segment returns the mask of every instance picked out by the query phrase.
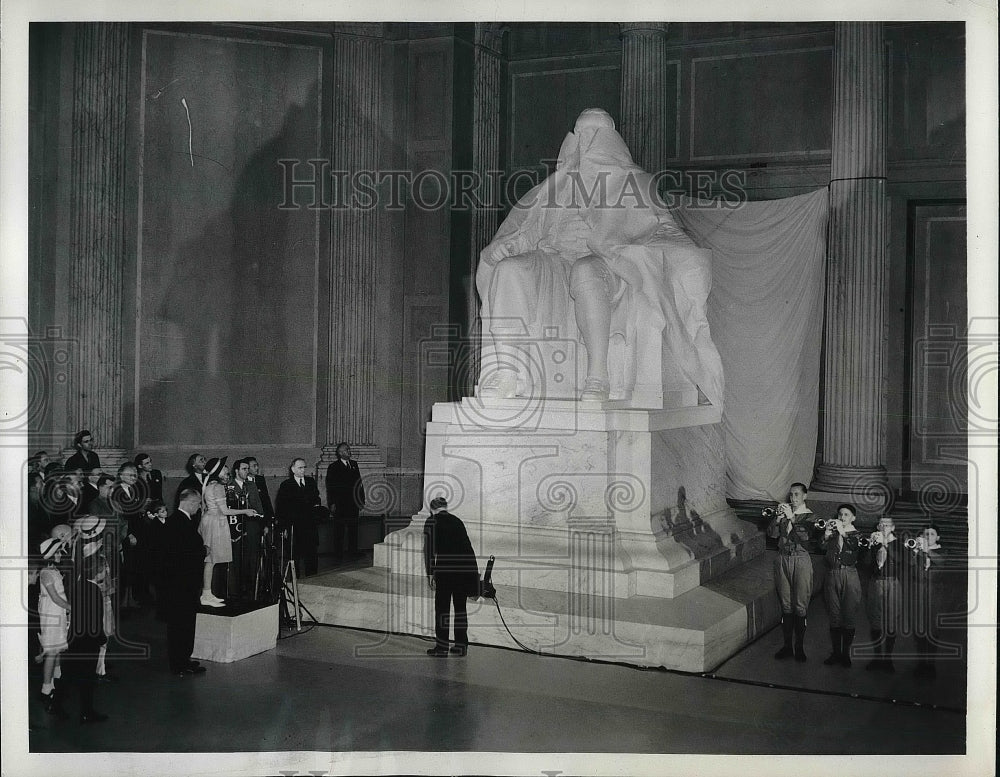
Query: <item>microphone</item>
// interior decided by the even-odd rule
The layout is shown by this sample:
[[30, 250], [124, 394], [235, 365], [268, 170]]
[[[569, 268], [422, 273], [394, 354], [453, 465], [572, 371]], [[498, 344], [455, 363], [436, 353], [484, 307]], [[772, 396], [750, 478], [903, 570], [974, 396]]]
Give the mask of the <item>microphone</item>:
[[491, 599], [495, 599], [496, 594], [496, 590], [491, 581], [492, 571], [495, 559], [495, 557], [491, 555], [488, 560], [484, 575], [480, 587], [480, 595], [484, 598]]

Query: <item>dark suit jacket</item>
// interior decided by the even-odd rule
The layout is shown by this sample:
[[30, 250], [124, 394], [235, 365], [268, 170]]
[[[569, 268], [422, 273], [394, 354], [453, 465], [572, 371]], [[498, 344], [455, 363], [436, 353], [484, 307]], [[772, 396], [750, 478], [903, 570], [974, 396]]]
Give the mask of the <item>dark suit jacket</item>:
[[361, 476], [357, 462], [353, 460], [349, 460], [346, 465], [341, 459], [330, 463], [327, 471], [326, 480], [327, 504], [334, 513], [335, 520], [356, 519], [365, 502], [365, 493]]
[[270, 521], [275, 515], [274, 509], [269, 494], [266, 479], [263, 475], [252, 476], [257, 486], [265, 518], [265, 521]]
[[129, 530], [138, 536], [137, 528], [139, 520], [142, 516], [146, 500], [145, 490], [137, 484], [130, 486], [127, 495], [122, 483], [114, 483], [108, 498], [111, 505], [128, 526]]
[[137, 481], [137, 485], [144, 490], [146, 496], [153, 500], [163, 501], [163, 477], [161, 471], [153, 469], [149, 474], [148, 478], [144, 478], [141, 473]]
[[276, 514], [279, 528], [283, 529], [293, 528], [295, 533], [294, 544], [295, 549], [302, 551], [314, 549], [318, 543], [317, 508], [321, 509], [321, 501], [315, 478], [306, 476], [302, 488], [298, 485], [295, 479], [290, 477], [281, 483], [276, 498]]
[[86, 513], [90, 513], [91, 504], [99, 497], [99, 489], [87, 480], [85, 480], [81, 488], [81, 500], [83, 507], [83, 511]]
[[198, 530], [196, 517], [189, 517], [178, 509], [168, 517], [165, 525], [157, 531], [158, 547], [156, 568], [159, 574], [158, 606], [160, 618], [169, 619], [185, 612], [192, 612], [198, 610], [206, 550]]
[[244, 480], [242, 486], [235, 478], [229, 483], [236, 498], [245, 497], [246, 501], [246, 506], [254, 510], [259, 513], [264, 514], [263, 506], [258, 488], [254, 480], [250, 479]]
[[77, 452], [70, 456], [63, 465], [63, 469], [67, 471], [83, 470], [85, 473], [93, 469], [100, 467], [100, 460], [98, 454], [92, 451], [88, 453], [78, 449]]
[[424, 527], [425, 568], [428, 575], [434, 575], [436, 579], [443, 576], [453, 585], [458, 584], [466, 590], [466, 596], [478, 595], [478, 569], [475, 553], [463, 522], [455, 516], [444, 510], [428, 517]]
[[191, 488], [196, 489], [200, 494], [203, 490], [203, 486], [202, 483], [195, 474], [190, 474], [181, 481], [175, 493], [174, 505], [175, 509], [179, 503], [180, 494], [186, 489]]

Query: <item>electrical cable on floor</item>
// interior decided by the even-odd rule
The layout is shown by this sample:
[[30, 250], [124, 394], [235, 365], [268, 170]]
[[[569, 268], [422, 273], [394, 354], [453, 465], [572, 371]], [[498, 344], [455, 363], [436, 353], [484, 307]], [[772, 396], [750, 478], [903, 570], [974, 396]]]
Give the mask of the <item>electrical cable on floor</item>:
[[[493, 599], [502, 623], [510, 638], [520, 647], [521, 651], [547, 658], [557, 658], [581, 662], [621, 666], [637, 670], [674, 674], [685, 677], [698, 678], [771, 689], [806, 693], [816, 695], [846, 698], [962, 714], [966, 714], [965, 708], [842, 691], [834, 691], [731, 677], [721, 676], [713, 672], [689, 672], [660, 666], [654, 667], [623, 662], [554, 653], [545, 653], [540, 650], [527, 647], [515, 637], [504, 619], [495, 588], [490, 580], [495, 556], [490, 556], [484, 575], [480, 582], [480, 599]], [[406, 633], [329, 624], [320, 625], [408, 637], [419, 636]], [[483, 646], [507, 650], [515, 650], [509, 647], [497, 645]], [[318, 622], [313, 617], [313, 624]]]
[[300, 629], [295, 629], [293, 625], [289, 625], [285, 630], [292, 632], [282, 635], [282, 630], [279, 626], [279, 632], [277, 638], [279, 640], [283, 640], [309, 632], [317, 625], [317, 623], [313, 623], [306, 626], [305, 625]]
[[[688, 678], [712, 680], [776, 690], [807, 693], [814, 695], [849, 698], [854, 700], [875, 702], [966, 715], [967, 709], [954, 706], [842, 691], [834, 691], [756, 680], [744, 679], [719, 675], [713, 672], [691, 672], [659, 666], [646, 666], [625, 662], [554, 653], [548, 653], [526, 647], [512, 635], [504, 622], [507, 632], [520, 648], [498, 645], [478, 644], [482, 647], [517, 652], [525, 652], [542, 657], [587, 663], [621, 667], [643, 672], [650, 672], [675, 675]], [[433, 641], [435, 638], [404, 632], [322, 623], [315, 624], [329, 628], [356, 631]]]
[[531, 653], [542, 656], [546, 655], [539, 650], [529, 648], [519, 641], [510, 630], [502, 614], [498, 599], [495, 594], [490, 597], [494, 602], [501, 620], [507, 632], [513, 641], [525, 651]]

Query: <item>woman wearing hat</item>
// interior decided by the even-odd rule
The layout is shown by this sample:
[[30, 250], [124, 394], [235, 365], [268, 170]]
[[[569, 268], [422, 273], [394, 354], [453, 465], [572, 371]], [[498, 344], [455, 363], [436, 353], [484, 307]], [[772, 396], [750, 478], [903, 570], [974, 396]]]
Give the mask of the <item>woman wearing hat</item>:
[[56, 698], [53, 681], [61, 676], [59, 654], [68, 649], [68, 633], [70, 605], [65, 592], [62, 574], [58, 567], [66, 550], [65, 542], [58, 538], [49, 538], [40, 543], [40, 552], [46, 565], [39, 574], [40, 588], [38, 606], [40, 629], [40, 641], [44, 658], [41, 693], [47, 712], [66, 718], [66, 714]]
[[228, 507], [225, 492], [225, 485], [229, 480], [229, 470], [226, 464], [226, 457], [210, 459], [205, 466], [205, 472], [208, 477], [202, 492], [202, 516], [199, 528], [204, 544], [208, 550], [205, 560], [203, 586], [200, 602], [203, 606], [216, 607], [224, 606], [224, 600], [212, 594], [212, 580], [215, 564], [232, 562], [232, 538], [229, 526], [228, 516], [235, 515], [253, 516], [258, 514], [252, 509], [236, 509]]

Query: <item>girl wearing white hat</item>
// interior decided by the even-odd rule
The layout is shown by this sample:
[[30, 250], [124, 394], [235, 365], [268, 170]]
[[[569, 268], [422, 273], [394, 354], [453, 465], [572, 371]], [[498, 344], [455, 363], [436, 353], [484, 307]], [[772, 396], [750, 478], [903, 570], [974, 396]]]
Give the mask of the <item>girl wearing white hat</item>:
[[54, 680], [61, 676], [59, 654], [67, 649], [68, 616], [71, 608], [65, 592], [63, 578], [58, 566], [62, 559], [66, 546], [60, 538], [48, 538], [41, 543], [40, 552], [46, 564], [39, 575], [40, 589], [38, 607], [40, 626], [40, 642], [44, 657], [41, 693], [47, 712], [63, 718], [68, 716], [55, 696]]

